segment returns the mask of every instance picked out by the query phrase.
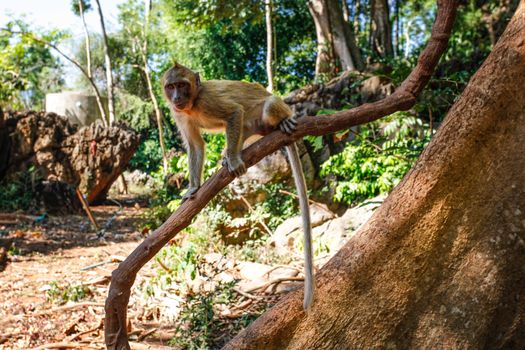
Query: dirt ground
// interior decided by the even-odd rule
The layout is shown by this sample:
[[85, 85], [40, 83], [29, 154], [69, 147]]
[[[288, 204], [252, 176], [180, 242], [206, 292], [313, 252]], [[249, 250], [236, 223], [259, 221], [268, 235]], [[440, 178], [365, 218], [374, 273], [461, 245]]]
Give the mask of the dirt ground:
[[[137, 228], [137, 223], [144, 211], [137, 203], [122, 207], [111, 205], [94, 207], [93, 212], [100, 226], [107, 228], [103, 238], [98, 238], [85, 215], [73, 215], [57, 217], [33, 217], [21, 214], [17, 215], [0, 214], [0, 255], [0, 350], [6, 349], [104, 349], [102, 328], [104, 313], [103, 307], [109, 284], [111, 272], [136, 246], [144, 236]], [[173, 335], [173, 330], [163, 327], [152, 317], [146, 317], [142, 306], [130, 302], [129, 316], [131, 324], [130, 340], [133, 349], [164, 349], [167, 342]], [[71, 293], [85, 293], [79, 302], [61, 302], [62, 293], [67, 290], [70, 294], [66, 299], [72, 299]], [[154, 275], [154, 268], [150, 262], [140, 272], [136, 282]]]

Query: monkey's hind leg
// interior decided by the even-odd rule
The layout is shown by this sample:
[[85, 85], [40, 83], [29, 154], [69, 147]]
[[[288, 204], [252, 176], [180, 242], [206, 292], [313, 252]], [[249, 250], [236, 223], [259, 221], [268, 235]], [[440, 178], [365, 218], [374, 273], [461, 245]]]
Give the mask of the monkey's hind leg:
[[297, 120], [295, 116], [293, 116], [291, 117], [283, 120], [279, 125], [280, 130], [287, 134], [291, 134], [297, 127]]
[[290, 133], [295, 130], [296, 122], [291, 109], [283, 100], [276, 96], [267, 96], [263, 109], [262, 122], [263, 120], [264, 125], [268, 126], [272, 128], [280, 127], [283, 132]]

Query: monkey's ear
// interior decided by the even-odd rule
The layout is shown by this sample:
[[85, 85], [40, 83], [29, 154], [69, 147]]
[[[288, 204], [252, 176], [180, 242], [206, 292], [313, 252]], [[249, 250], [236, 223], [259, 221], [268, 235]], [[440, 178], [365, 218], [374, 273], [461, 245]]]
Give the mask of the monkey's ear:
[[196, 83], [196, 87], [200, 87], [201, 85], [200, 74], [197, 72], [193, 73], [195, 74]]

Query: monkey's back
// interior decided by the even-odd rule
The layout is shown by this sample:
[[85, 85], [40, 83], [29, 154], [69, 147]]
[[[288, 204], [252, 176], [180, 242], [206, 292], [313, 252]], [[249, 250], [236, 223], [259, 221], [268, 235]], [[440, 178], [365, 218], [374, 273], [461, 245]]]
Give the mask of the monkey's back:
[[249, 110], [258, 105], [262, 105], [267, 97], [272, 95], [259, 84], [250, 82], [226, 80], [209, 80], [202, 82], [201, 88], [204, 95], [218, 102], [226, 103], [230, 102], [242, 105], [245, 110]]

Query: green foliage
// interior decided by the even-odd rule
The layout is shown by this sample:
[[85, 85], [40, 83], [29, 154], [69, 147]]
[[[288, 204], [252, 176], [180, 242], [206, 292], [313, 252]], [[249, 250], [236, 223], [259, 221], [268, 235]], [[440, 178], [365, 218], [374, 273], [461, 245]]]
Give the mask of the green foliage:
[[149, 173], [150, 172], [157, 169], [161, 163], [162, 159], [160, 144], [157, 137], [155, 137], [156, 129], [149, 129], [146, 134], [151, 136], [148, 138], [141, 142], [136, 152], [132, 158], [129, 163], [129, 167], [133, 169], [140, 169]]
[[48, 302], [50, 302], [61, 305], [66, 303], [70, 301], [77, 302], [81, 300], [85, 299], [93, 294], [93, 292], [88, 286], [80, 284], [68, 284], [63, 286], [59, 285], [57, 281], [50, 282], [50, 288], [46, 292], [46, 298]]
[[[205, 79], [225, 79], [257, 81], [266, 84], [265, 57], [266, 31], [264, 21], [264, 3], [249, 1], [191, 1], [179, 0], [177, 1], [163, 1], [164, 19], [169, 27], [169, 32], [173, 34], [173, 56], [193, 68], [199, 70]], [[274, 11], [273, 20], [276, 42], [275, 68], [278, 91], [284, 92], [299, 87], [313, 78], [313, 73], [315, 58], [311, 51], [315, 46], [315, 32], [309, 12], [304, 3], [288, 0], [273, 1]]]
[[321, 167], [321, 176], [335, 176], [337, 181], [331, 185], [335, 191], [334, 200], [350, 204], [389, 191], [398, 183], [413, 164], [430, 139], [430, 133], [428, 126], [419, 119], [402, 112], [399, 112], [379, 122], [364, 125], [353, 141], [349, 142], [342, 152], [329, 158]]
[[63, 84], [61, 68], [58, 59], [51, 54], [51, 50], [44, 44], [34, 39], [39, 38], [45, 41], [55, 42], [64, 37], [64, 33], [56, 31], [40, 32], [33, 31], [27, 23], [20, 19], [11, 20], [0, 29], [0, 107], [9, 107], [15, 109], [43, 109], [43, 101], [46, 93], [58, 91]]
[[9, 212], [19, 210], [30, 210], [35, 204], [35, 198], [36, 194], [34, 190], [34, 186], [40, 178], [33, 167], [24, 172], [21, 172], [11, 177], [2, 179], [0, 182], [0, 211]]
[[165, 267], [158, 270], [157, 276], [150, 280], [143, 290], [146, 295], [153, 295], [155, 290], [159, 287], [164, 290], [175, 284], [179, 290], [185, 291], [186, 300], [175, 324], [177, 332], [171, 343], [184, 349], [202, 349], [215, 348], [225, 343], [231, 335], [236, 333], [254, 320], [259, 314], [246, 314], [234, 320], [223, 320], [217, 312], [223, 306], [231, 305], [237, 296], [233, 289], [236, 282], [222, 283], [217, 283], [212, 290], [201, 290], [196, 294], [189, 290], [187, 284], [188, 280], [194, 280], [198, 277], [203, 278], [210, 284], [214, 276], [221, 272], [217, 267], [207, 263], [203, 257], [206, 253], [224, 249], [218, 237], [206, 230], [190, 229], [183, 233], [184, 244], [177, 243], [163, 248], [155, 258]]
[[170, 343], [185, 350], [198, 350], [216, 348], [221, 348], [231, 336], [247, 326], [257, 318], [260, 314], [246, 314], [234, 320], [224, 320], [217, 314], [216, 309], [221, 305], [228, 305], [233, 302], [235, 295], [234, 288], [235, 282], [221, 284], [214, 290], [209, 292], [205, 292], [189, 297], [182, 310], [179, 318], [176, 323], [177, 333]]
[[156, 125], [151, 120], [154, 111], [152, 103], [141, 98], [139, 96], [126, 93], [122, 93], [117, 102], [117, 109], [120, 112], [119, 119], [126, 122], [131, 127], [137, 131], [141, 132], [146, 131]]
[[[71, 0], [71, 10], [76, 16], [80, 16], [80, 11], [79, 0]], [[82, 10], [84, 14], [92, 9], [91, 2], [88, 0], [80, 0], [80, 1], [82, 5]]]
[[20, 250], [16, 245], [14, 242], [9, 248], [9, 249], [7, 253], [8, 256], [17, 256], [21, 254]]
[[151, 285], [146, 290], [146, 294], [152, 294], [151, 290], [153, 284], [158, 284], [165, 290], [170, 284], [175, 283], [182, 285], [186, 285], [186, 278], [189, 277], [192, 281], [196, 278], [199, 266], [202, 266], [203, 262], [201, 257], [206, 252], [207, 246], [207, 242], [203, 242], [200, 238], [191, 237], [187, 243], [181, 246], [177, 245], [171, 245], [161, 250], [155, 260], [160, 261], [170, 269], [170, 272], [163, 269], [159, 271], [157, 276], [151, 281]]

